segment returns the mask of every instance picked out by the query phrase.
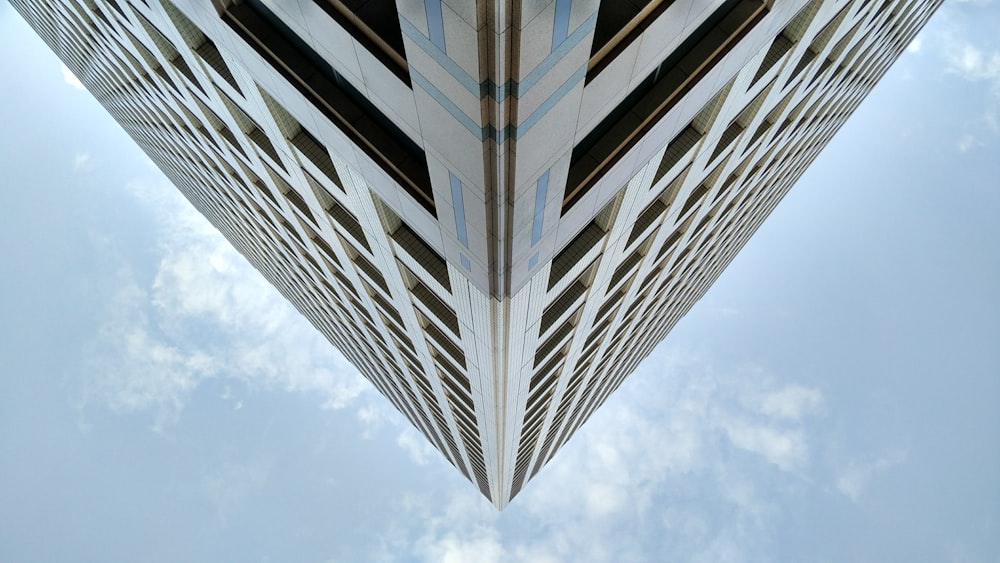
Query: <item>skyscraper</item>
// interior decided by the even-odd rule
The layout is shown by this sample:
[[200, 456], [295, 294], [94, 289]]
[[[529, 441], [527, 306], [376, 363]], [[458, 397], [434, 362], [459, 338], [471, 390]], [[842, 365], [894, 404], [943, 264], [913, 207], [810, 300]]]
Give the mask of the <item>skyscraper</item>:
[[12, 0], [13, 4], [192, 203], [499, 509], [513, 498], [701, 296], [933, 12], [938, 0], [648, 1], [555, 0], [535, 3], [459, 0], [212, 0]]

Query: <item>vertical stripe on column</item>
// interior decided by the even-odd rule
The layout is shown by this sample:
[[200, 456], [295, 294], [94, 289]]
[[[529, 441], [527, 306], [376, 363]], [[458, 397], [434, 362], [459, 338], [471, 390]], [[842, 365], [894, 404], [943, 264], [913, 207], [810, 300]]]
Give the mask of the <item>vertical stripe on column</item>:
[[428, 26], [429, 38], [433, 44], [437, 46], [442, 52], [446, 52], [446, 48], [445, 39], [441, 0], [424, 0], [425, 12]]
[[460, 242], [467, 248], [469, 247], [462, 189], [461, 181], [453, 174], [449, 170], [449, 176], [454, 213], [456, 224], [457, 234]]
[[[461, 181], [454, 174], [449, 171], [449, 177], [457, 235], [460, 243], [468, 249], [469, 246], [466, 219], [465, 215], [463, 195]], [[464, 254], [460, 254], [460, 260], [463, 266], [466, 270], [471, 271], [471, 263], [468, 257]]]
[[551, 47], [551, 51], [555, 51], [556, 49], [568, 36], [570, 13], [571, 12], [572, 0], [556, 0]]
[[546, 170], [537, 181], [536, 186], [536, 193], [531, 242], [532, 246], [538, 243], [541, 237], [544, 218], [544, 210], [547, 193], [549, 170]]

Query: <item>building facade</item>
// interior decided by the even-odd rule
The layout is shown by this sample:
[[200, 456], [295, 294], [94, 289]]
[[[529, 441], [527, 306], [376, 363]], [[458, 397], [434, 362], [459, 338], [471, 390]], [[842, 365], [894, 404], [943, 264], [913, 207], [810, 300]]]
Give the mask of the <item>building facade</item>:
[[9, 0], [179, 189], [285, 297], [289, 300], [500, 510], [516, 495], [703, 294], [932, 14], [941, 0], [539, 0]]

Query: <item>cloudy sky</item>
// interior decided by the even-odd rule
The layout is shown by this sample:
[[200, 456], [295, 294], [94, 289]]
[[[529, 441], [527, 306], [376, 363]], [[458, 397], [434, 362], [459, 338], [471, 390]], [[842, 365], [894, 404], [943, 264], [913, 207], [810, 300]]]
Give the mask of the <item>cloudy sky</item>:
[[399, 416], [176, 192], [5, 2], [0, 4], [0, 211], [0, 560], [5, 561], [844, 561], [1000, 561], [1000, 35], [1000, 1], [954, 1], [945, 5], [702, 301], [505, 512], [498, 513]]

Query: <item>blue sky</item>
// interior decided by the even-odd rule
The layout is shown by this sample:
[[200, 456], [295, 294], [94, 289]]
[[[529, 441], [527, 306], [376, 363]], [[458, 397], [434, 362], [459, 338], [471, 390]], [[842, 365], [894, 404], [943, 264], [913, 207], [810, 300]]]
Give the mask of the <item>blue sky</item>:
[[755, 561], [1000, 561], [1000, 36], [1000, 4], [996, 0], [945, 5], [704, 298], [508, 509], [499, 514], [449, 465], [190, 207], [5, 3], [0, 6], [0, 73], [6, 86], [0, 106], [0, 251], [5, 269], [0, 279], [0, 560], [7, 561]]

